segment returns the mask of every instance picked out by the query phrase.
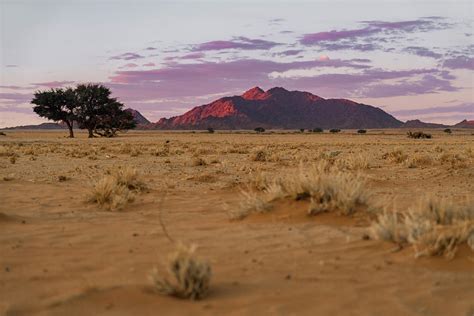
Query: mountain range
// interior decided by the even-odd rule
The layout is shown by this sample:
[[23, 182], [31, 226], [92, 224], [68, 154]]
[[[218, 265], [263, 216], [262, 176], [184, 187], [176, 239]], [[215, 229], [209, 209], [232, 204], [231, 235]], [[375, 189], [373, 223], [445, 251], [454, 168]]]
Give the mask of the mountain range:
[[[268, 129], [310, 129], [319, 128], [328, 129], [332, 128], [347, 129], [396, 128], [445, 128], [449, 127], [462, 128], [474, 128], [474, 121], [465, 120], [452, 126], [433, 123], [426, 123], [419, 120], [401, 121], [379, 108], [345, 99], [326, 99], [310, 93], [301, 91], [289, 91], [278, 86], [265, 91], [259, 87], [255, 87], [238, 96], [224, 97], [210, 103], [195, 107], [182, 115], [169, 118], [161, 118], [158, 122], [152, 123], [138, 111], [133, 109], [126, 109], [132, 113], [139, 129], [164, 129], [171, 130], [204, 129], [208, 128], [229, 130], [236, 129], [253, 129], [257, 127], [262, 127]], [[44, 123], [39, 125], [31, 125], [14, 127], [18, 129], [53, 129], [64, 128], [61, 123]]]

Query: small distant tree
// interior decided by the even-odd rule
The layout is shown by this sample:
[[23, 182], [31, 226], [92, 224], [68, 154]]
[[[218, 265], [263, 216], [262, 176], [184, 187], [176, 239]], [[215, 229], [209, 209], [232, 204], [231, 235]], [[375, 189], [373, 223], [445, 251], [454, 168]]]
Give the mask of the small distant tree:
[[452, 132], [452, 130], [448, 128], [443, 130], [445, 131], [444, 132], [448, 134], [451, 134]]
[[69, 131], [69, 137], [74, 139], [73, 125], [77, 118], [76, 114], [77, 104], [74, 90], [71, 87], [66, 89], [52, 89], [48, 91], [39, 91], [35, 92], [31, 103], [35, 105], [32, 110], [40, 116], [56, 122], [60, 121], [66, 124]]
[[300, 131], [302, 133], [304, 133], [305, 129], [303, 128], [301, 128]]
[[360, 134], [365, 134], [367, 131], [364, 129], [360, 129], [356, 132]]
[[330, 133], [338, 133], [342, 130], [339, 129], [330, 129]]
[[214, 133], [215, 131], [212, 127], [208, 127], [210, 128], [207, 128], [208, 133]]
[[253, 130], [258, 133], [262, 133], [266, 131], [265, 130], [263, 127], [258, 127]]
[[312, 132], [317, 133], [323, 133], [323, 129], [319, 128], [314, 128], [312, 131]]

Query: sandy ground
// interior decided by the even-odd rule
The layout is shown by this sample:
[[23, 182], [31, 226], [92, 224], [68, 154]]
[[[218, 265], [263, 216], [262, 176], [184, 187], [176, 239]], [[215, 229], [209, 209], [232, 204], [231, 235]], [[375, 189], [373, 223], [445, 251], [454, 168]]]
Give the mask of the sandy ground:
[[[286, 133], [282, 134], [214, 133], [130, 132], [114, 139], [87, 139], [82, 132], [74, 139], [64, 138], [65, 131], [45, 132], [7, 131], [7, 136], [0, 136], [0, 205], [0, 315], [260, 315], [474, 315], [474, 253], [467, 247], [461, 247], [453, 260], [436, 257], [415, 259], [411, 247], [400, 250], [392, 243], [364, 239], [369, 223], [365, 217], [346, 217], [330, 213], [311, 217], [306, 215], [306, 202], [282, 201], [271, 213], [252, 215], [240, 221], [230, 221], [226, 210], [238, 207], [240, 189], [263, 173], [270, 177], [295, 171], [299, 164], [309, 165], [327, 156], [343, 159], [355, 154], [365, 155], [371, 167], [363, 171], [374, 205], [382, 205], [393, 199], [395, 207], [402, 211], [412, 206], [423, 196], [429, 194], [459, 199], [474, 194], [474, 137], [470, 131], [455, 131], [451, 136], [434, 130], [432, 140], [411, 140], [401, 130], [384, 130], [358, 135], [352, 130], [337, 135]], [[160, 225], [160, 215], [172, 239], [199, 245], [199, 254], [211, 262], [213, 273], [210, 296], [200, 301], [189, 301], [160, 295], [154, 292], [147, 278], [149, 271], [162, 262], [174, 247], [165, 236]], [[93, 183], [117, 166], [132, 166], [140, 171], [149, 189], [120, 211], [105, 211], [85, 200]], [[433, 161], [420, 160], [412, 164], [392, 162], [381, 157], [398, 148], [409, 156], [435, 157]], [[258, 149], [265, 152], [267, 161], [253, 161], [252, 156]], [[438, 159], [442, 154], [462, 157], [455, 161]], [[204, 159], [205, 165], [196, 166], [195, 159]]]

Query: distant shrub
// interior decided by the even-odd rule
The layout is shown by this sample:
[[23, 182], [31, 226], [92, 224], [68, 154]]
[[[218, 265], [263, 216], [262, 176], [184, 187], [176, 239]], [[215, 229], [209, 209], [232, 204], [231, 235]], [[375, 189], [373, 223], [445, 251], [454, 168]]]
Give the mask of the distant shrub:
[[265, 128], [261, 127], [258, 127], [253, 130], [258, 133], [262, 133], [265, 132]]
[[418, 132], [413, 132], [409, 131], [407, 134], [408, 139], [409, 138], [418, 139], [431, 139], [432, 137], [432, 135], [430, 134], [424, 133], [420, 131]]
[[302, 133], [304, 133], [305, 129], [303, 128], [301, 128], [300, 131]]
[[339, 129], [330, 129], [330, 133], [338, 133], [342, 130]]
[[216, 131], [212, 128], [211, 127], [207, 128], [208, 133], [213, 133]]
[[317, 133], [323, 133], [323, 129], [319, 128], [314, 128], [312, 131], [312, 132]]
[[360, 129], [356, 132], [359, 134], [365, 134], [368, 132], [364, 129]]
[[207, 162], [203, 159], [199, 157], [195, 157], [192, 161], [192, 163], [191, 161], [192, 166], [206, 166], [207, 164]]
[[3, 132], [0, 132], [0, 136], [5, 136], [7, 135]]
[[451, 134], [452, 132], [452, 130], [448, 128], [443, 130], [445, 131], [444, 132], [448, 134]]
[[252, 154], [251, 159], [253, 161], [259, 161], [261, 162], [266, 161], [267, 156], [266, 152], [262, 150], [258, 150]]

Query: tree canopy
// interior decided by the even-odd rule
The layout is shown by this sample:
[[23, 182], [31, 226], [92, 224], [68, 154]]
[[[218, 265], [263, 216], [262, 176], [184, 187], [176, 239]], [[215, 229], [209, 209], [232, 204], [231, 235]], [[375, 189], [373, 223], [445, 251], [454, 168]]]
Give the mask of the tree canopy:
[[31, 103], [37, 105], [32, 108], [39, 116], [47, 118], [54, 121], [62, 121], [67, 125], [70, 134], [69, 137], [74, 137], [73, 128], [73, 124], [76, 119], [75, 111], [77, 107], [74, 90], [71, 87], [66, 89], [52, 89], [48, 91], [39, 91], [35, 92], [34, 97]]
[[79, 128], [88, 130], [88, 136], [92, 137], [96, 136], [111, 137], [115, 136], [118, 131], [122, 131], [134, 128], [136, 125], [132, 113], [123, 109], [124, 105], [111, 96], [110, 90], [105, 86], [98, 84], [80, 84], [76, 88], [56, 89], [52, 89], [48, 91], [40, 91], [36, 92], [31, 103], [36, 104], [34, 111], [39, 115], [54, 121], [62, 121], [67, 125], [70, 133], [70, 137], [74, 137], [73, 130], [74, 122], [76, 122]]

